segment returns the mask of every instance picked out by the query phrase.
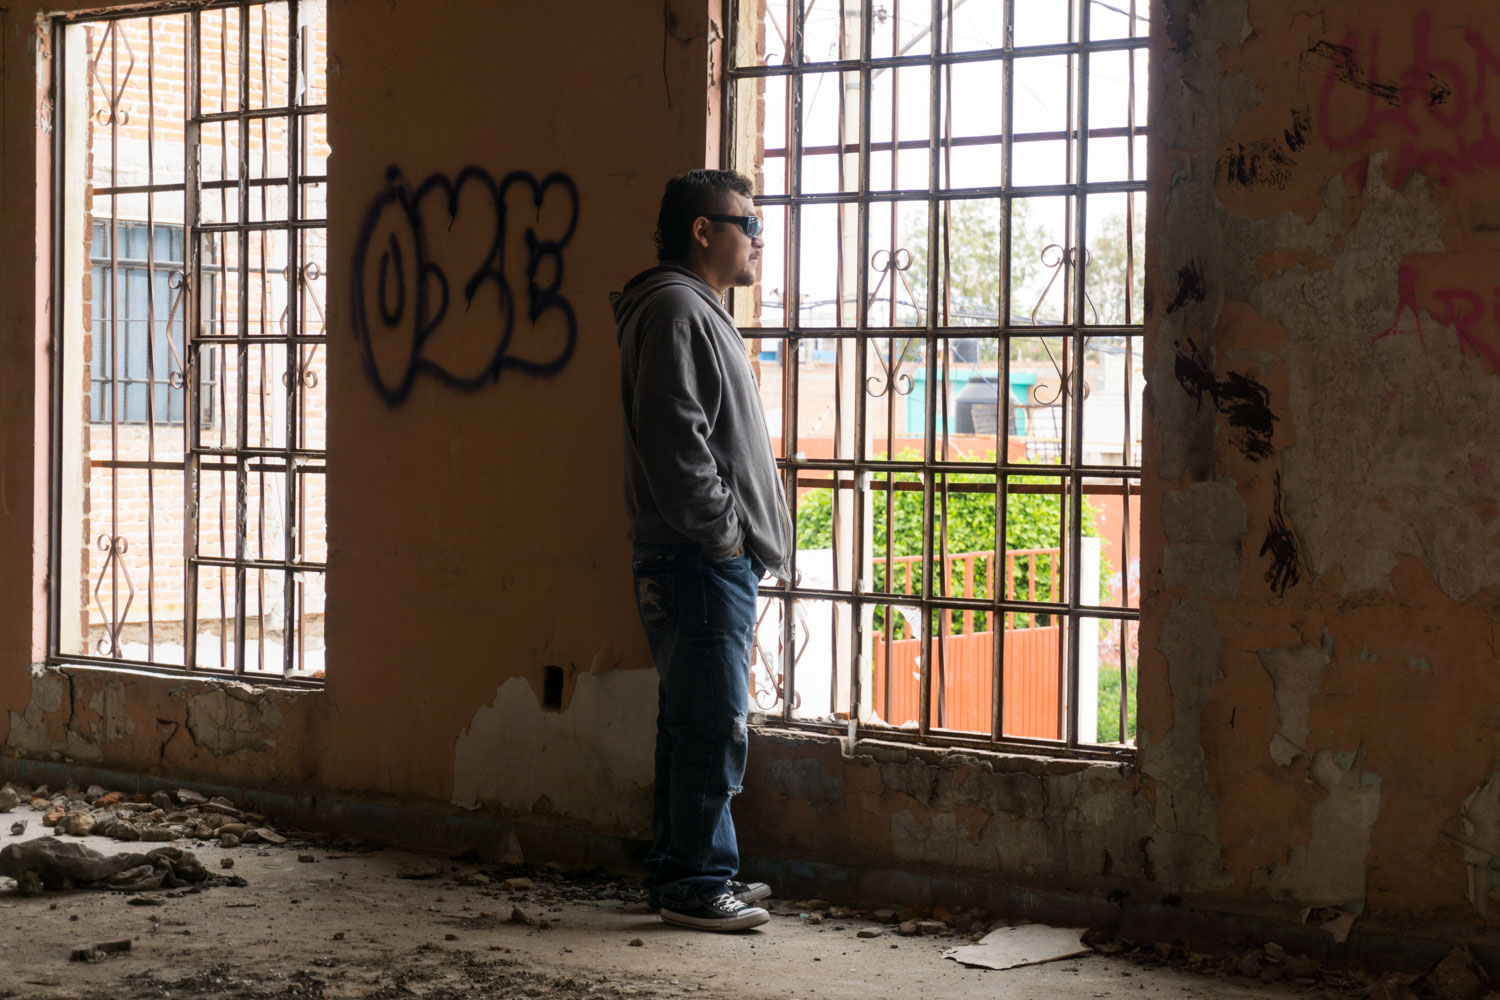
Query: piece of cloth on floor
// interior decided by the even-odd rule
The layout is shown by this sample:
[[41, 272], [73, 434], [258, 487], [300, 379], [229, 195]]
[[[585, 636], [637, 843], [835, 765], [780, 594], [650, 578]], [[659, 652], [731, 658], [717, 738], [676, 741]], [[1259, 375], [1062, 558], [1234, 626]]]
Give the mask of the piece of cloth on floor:
[[201, 883], [207, 879], [208, 872], [192, 852], [167, 845], [144, 853], [123, 853], [107, 855], [79, 843], [66, 842], [54, 837], [43, 837], [9, 845], [0, 850], [0, 874], [22, 881], [27, 872], [33, 872], [47, 891], [80, 888], [135, 891], [188, 886]]

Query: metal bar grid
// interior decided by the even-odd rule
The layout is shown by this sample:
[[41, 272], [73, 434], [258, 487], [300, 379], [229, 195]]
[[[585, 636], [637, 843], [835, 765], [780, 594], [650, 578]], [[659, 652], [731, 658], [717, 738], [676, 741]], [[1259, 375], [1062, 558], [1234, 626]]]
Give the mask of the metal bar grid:
[[[1120, 551], [1130, 560], [1132, 498], [1139, 495], [1139, 454], [1132, 441], [1136, 357], [1142, 333], [1134, 283], [1136, 203], [1147, 182], [1136, 170], [1135, 140], [1148, 134], [1134, 113], [1135, 55], [1147, 45], [1131, 0], [1129, 37], [1092, 39], [1088, 0], [1070, 0], [1066, 42], [1016, 46], [1013, 33], [1019, 4], [1004, 0], [1004, 44], [959, 52], [954, 43], [955, 11], [965, 0], [906, 0], [927, 18], [916, 40], [909, 43], [884, 21], [902, 22], [900, 0], [879, 6], [892, 54], [874, 59], [877, 13], [871, 0], [858, 4], [860, 51], [846, 44], [854, 5], [840, 5], [836, 59], [814, 62], [804, 50], [818, 0], [791, 0], [787, 59], [776, 65], [737, 65], [739, 31], [753, 30], [763, 4], [739, 0], [732, 11], [726, 136], [735, 137], [734, 116], [757, 113], [757, 103], [735, 85], [784, 77], [788, 104], [785, 137], [762, 136], [754, 165], [785, 158], [786, 192], [756, 198], [757, 205], [786, 209], [786, 286], [781, 301], [784, 326], [757, 327], [745, 333], [775, 346], [781, 364], [782, 456], [778, 461], [791, 507], [810, 489], [830, 493], [832, 538], [848, 552], [833, 554], [830, 587], [801, 579], [764, 588], [780, 605], [781, 667], [776, 714], [782, 724], [859, 735], [861, 728], [891, 736], [888, 683], [883, 706], [870, 701], [870, 647], [884, 645], [889, 670], [895, 604], [916, 606], [920, 617], [917, 740], [1034, 748], [1066, 756], [1112, 757], [1132, 750], [1080, 741], [1078, 621], [1083, 618], [1120, 623], [1121, 735], [1126, 733], [1126, 626], [1139, 619], [1136, 607], [1108, 604], [1081, 593], [1085, 501], [1115, 495], [1126, 513]], [[1064, 629], [1057, 662], [1060, 691], [1057, 739], [1033, 740], [1005, 730], [1005, 643], [992, 643], [989, 732], [951, 731], [946, 678], [950, 610], [998, 624], [1001, 611], [1048, 615]], [[972, 599], [948, 578], [950, 502], [972, 492], [994, 496], [994, 565], [1003, 565], [1010, 497], [1041, 494], [1061, 497], [1059, 590], [1046, 602], [1008, 601], [1001, 586], [987, 599]], [[1021, 238], [1012, 225], [1019, 199], [1065, 198], [1059, 262], [1062, 321], [1043, 326], [1017, 318], [1026, 309], [1007, 269]], [[1059, 340], [1057, 400], [1062, 431], [1057, 460], [1013, 462], [1006, 453], [1011, 425], [1026, 408], [1009, 393], [1016, 346], [1040, 337]], [[954, 337], [984, 338], [996, 347], [997, 452], [989, 463], [949, 460]], [[992, 322], [954, 325], [952, 264], [955, 203], [993, 199], [1000, 205], [997, 308]], [[871, 259], [875, 208], [888, 218], [891, 253], [900, 245], [896, 214], [904, 201], [926, 204], [926, 228], [926, 261], [940, 261], [941, 273], [924, 286], [925, 311], [916, 328], [872, 324], [877, 298], [896, 324], [897, 282], [871, 290], [876, 277], [895, 278]], [[1086, 393], [1093, 341], [1109, 337], [1123, 342], [1126, 359], [1124, 446], [1119, 463], [1085, 455]], [[1100, 322], [1088, 285], [1089, 199], [1123, 194], [1127, 208], [1124, 322]], [[799, 712], [797, 605], [815, 601], [851, 612], [846, 628], [851, 648], [840, 660], [837, 637], [832, 637], [827, 713]], [[1066, 128], [1017, 133], [1014, 102], [1018, 58], [1054, 56], [1067, 60]], [[895, 380], [902, 346], [923, 346], [921, 461], [898, 459], [894, 393], [882, 413], [871, 406], [871, 350], [882, 356], [873, 378]], [[831, 457], [802, 454], [803, 344], [832, 344], [834, 446]], [[1004, 67], [999, 133], [953, 135], [955, 68], [985, 61]], [[897, 495], [921, 491], [921, 580], [916, 594], [898, 594], [888, 571], [883, 588], [870, 574], [870, 549], [889, 568]], [[890, 82], [891, 135], [872, 142], [874, 80], [905, 66], [926, 69], [929, 80], [926, 138], [901, 134], [899, 84]], [[837, 214], [832, 327], [811, 311], [802, 286], [811, 247], [804, 212], [827, 205]], [[1088, 86], [1091, 56], [1127, 52], [1129, 108], [1126, 125], [1090, 129]], [[805, 140], [807, 76], [857, 74], [860, 111], [856, 133], [846, 121], [848, 82], [839, 87], [837, 142]], [[1060, 141], [1067, 145], [1063, 183], [1017, 184], [1012, 163], [1035, 143]], [[998, 183], [955, 187], [955, 151], [999, 145]], [[1124, 138], [1128, 160], [1125, 180], [1093, 181], [1089, 171], [1090, 141]], [[803, 159], [836, 155], [836, 190], [802, 191]], [[926, 187], [901, 187], [899, 155], [918, 148], [927, 154]], [[890, 186], [872, 189], [872, 162], [888, 155]], [[850, 190], [847, 157], [858, 155], [858, 185]], [[855, 429], [849, 453], [842, 428], [851, 415]], [[850, 283], [844, 263], [851, 254], [860, 262]], [[845, 221], [852, 208], [858, 220], [851, 241]], [[1012, 476], [1047, 477], [1048, 483], [1012, 482]], [[749, 152], [730, 149], [737, 162], [750, 165]], [[844, 370], [852, 349], [854, 379]], [[982, 471], [989, 484], [967, 481]]]
[[[1004, 188], [999, 186], [963, 188], [941, 191], [935, 196], [937, 200], [971, 200], [989, 198], [1004, 198], [1008, 200], [1033, 197], [1136, 192], [1145, 192], [1145, 182], [1113, 181], [1084, 184], [1072, 182], [1066, 184], [1018, 186]], [[797, 205], [806, 206], [810, 205], [896, 202], [928, 197], [927, 189], [902, 189], [859, 193], [822, 192], [799, 195], [767, 195], [757, 197], [756, 204], [767, 207]]]
[[[200, 575], [197, 561], [201, 506], [199, 501], [201, 482], [200, 462], [194, 447], [201, 444], [202, 430], [195, 421], [185, 421], [184, 502], [184, 621], [192, 626], [184, 629], [184, 668], [198, 663], [198, 604]], [[198, 219], [201, 207], [199, 155], [201, 132], [201, 51], [202, 29], [201, 11], [195, 10], [187, 15], [185, 37], [190, 80], [195, 84], [185, 87], [184, 164], [184, 219]], [[202, 309], [201, 289], [204, 269], [200, 241], [185, 236], [184, 248], [188, 263], [187, 298], [189, 325], [195, 328]], [[198, 351], [189, 349], [187, 355], [189, 381], [196, 384], [202, 368]], [[206, 395], [213, 399], [211, 388]]]
[[[1061, 337], [1070, 335], [1070, 331], [1062, 326], [1026, 325], [1014, 322], [1004, 325], [936, 327], [931, 331], [940, 338], [968, 337], [978, 332], [990, 337], [1020, 338]], [[785, 327], [755, 327], [756, 334], [762, 339], [802, 338], [811, 335], [820, 340], [868, 340], [874, 332], [888, 338], [894, 328], [870, 326], [863, 328], [806, 327], [795, 331]], [[1101, 324], [1087, 326], [1091, 337], [1129, 337], [1141, 341], [1140, 327]]]
[[[325, 221], [301, 218], [302, 185], [326, 183], [321, 135], [316, 153], [309, 137], [319, 132], [327, 105], [312, 100], [317, 0], [231, 0], [57, 17], [52, 23], [54, 92], [59, 94], [53, 165], [54, 215], [54, 280], [61, 289], [82, 280], [67, 264], [66, 242], [89, 235], [70, 192], [87, 191], [106, 209], [107, 253], [84, 254], [95, 268], [95, 360], [108, 359], [104, 374], [85, 375], [84, 414], [55, 410], [55, 494], [74, 507], [56, 504], [53, 563], [61, 568], [69, 525], [109, 518], [97, 542], [103, 558], [83, 559], [96, 615], [53, 576], [49, 659], [298, 681], [323, 675], [308, 661], [306, 586], [323, 575], [321, 514], [310, 517], [304, 482], [326, 472], [321, 403], [310, 406], [319, 352], [327, 337], [318, 292]], [[80, 353], [87, 374], [86, 330], [69, 329], [60, 314], [54, 317], [55, 382]], [[163, 115], [157, 75], [164, 64], [179, 75], [182, 104]], [[84, 135], [86, 154], [70, 158], [62, 119], [70, 105]], [[59, 471], [79, 458], [85, 477], [81, 510]], [[68, 636], [65, 616], [77, 613], [84, 632], [104, 635], [89, 649]], [[144, 514], [125, 516], [123, 500], [136, 482], [144, 495]], [[88, 64], [87, 92], [66, 74], [70, 55]], [[123, 414], [125, 394], [144, 388], [144, 417]], [[106, 400], [107, 422], [89, 426], [89, 396]], [[88, 491], [108, 485], [108, 503], [89, 512]], [[144, 352], [144, 380], [120, 362]], [[119, 307], [129, 296], [140, 296], [144, 319]], [[89, 161], [109, 165], [99, 185], [85, 172]], [[181, 423], [181, 443], [163, 442], [160, 431]], [[163, 239], [182, 240], [181, 256], [164, 257]], [[181, 493], [181, 515], [161, 507], [163, 497]], [[164, 301], [156, 276], [168, 272], [171, 294]], [[143, 247], [121, 249], [127, 235], [144, 238]], [[218, 215], [204, 217], [205, 195], [217, 203]], [[163, 611], [163, 590], [181, 606]], [[145, 548], [130, 545], [135, 530], [144, 535]], [[180, 165], [162, 174], [162, 163], [180, 157]], [[290, 75], [271, 65], [284, 56]]]
[[[796, 699], [784, 693], [797, 691], [795, 617], [791, 602], [782, 604], [781, 627], [781, 686], [782, 722], [791, 720]], [[801, 220], [800, 207], [792, 206], [787, 215], [786, 303], [785, 313], [790, 329], [796, 329], [799, 321], [800, 247], [799, 233]], [[785, 343], [783, 357], [788, 360], [783, 366], [783, 414], [794, 412], [796, 402], [790, 385], [794, 368], [789, 359], [796, 357], [799, 342], [793, 337]], [[803, 77], [798, 74], [789, 80], [787, 121], [800, 124], [804, 98]], [[790, 48], [793, 61], [799, 63], [802, 57], [804, 13], [800, 2], [790, 21]], [[788, 166], [788, 190], [799, 190], [801, 182], [801, 155], [797, 150], [801, 135], [800, 125], [793, 125], [793, 153]], [[783, 420], [783, 454], [794, 455], [796, 427]], [[791, 556], [792, 582], [800, 579], [795, 548]], [[787, 494], [791, 503], [795, 503], [796, 491], [788, 488]], [[783, 466], [784, 481], [795, 474]], [[792, 447], [786, 447], [789, 437]]]
[[[865, 59], [819, 62], [810, 65], [800, 62], [766, 65], [730, 66], [731, 78], [749, 78], [796, 75], [799, 71], [824, 73], [857, 71], [867, 67], [880, 69], [909, 67], [946, 66], [977, 62], [995, 61], [1012, 56], [1020, 57], [1065, 56], [1081, 51], [1104, 52], [1144, 48], [1148, 40], [1142, 36], [1094, 40], [1086, 42], [1070, 41], [1065, 43], [1002, 47], [936, 54], [900, 55]], [[891, 20], [899, 20], [899, 11], [892, 6]], [[867, 4], [864, 9], [867, 13], [871, 6]]]
[[[955, 149], [1001, 144], [1007, 138], [1003, 132], [986, 135], [945, 137], [939, 139], [939, 147], [947, 153]], [[1065, 140], [1070, 136], [1070, 130], [1032, 132], [1010, 137], [1013, 141], [1022, 143]], [[871, 152], [881, 152], [928, 148], [928, 142], [921, 140], [902, 140], [872, 143]], [[1132, 130], [1129, 126], [1092, 129], [1089, 134], [1091, 138], [1118, 138], [1144, 134], [1142, 130]], [[824, 154], [857, 151], [853, 145], [803, 145], [803, 152], [809, 154]], [[787, 156], [788, 150], [784, 147], [767, 147], [763, 153], [769, 158]], [[949, 71], [954, 67], [949, 65], [942, 68]]]
[[[1007, 98], [1001, 101], [1001, 189], [1006, 192], [1012, 188], [1012, 164], [1014, 152], [1013, 119], [1013, 103], [1009, 96], [1014, 92], [1014, 59], [1002, 63], [1002, 89]], [[997, 741], [1004, 731], [1006, 701], [1004, 685], [1006, 662], [1004, 642], [994, 642], [991, 649], [991, 738]], [[1002, 268], [1001, 260], [1009, 261], [1012, 254], [1011, 202], [1002, 203], [999, 234], [1001, 253], [996, 263], [997, 274], [999, 317], [1007, 321], [1013, 313], [1011, 284]], [[999, 351], [1001, 380], [997, 383], [997, 418], [1008, 430], [1011, 425], [1012, 403], [1010, 396], [1011, 353], [1002, 332], [1002, 342], [1007, 344], [1007, 349]], [[998, 485], [995, 494], [995, 536], [992, 551], [996, 567], [1005, 565], [1009, 506]], [[1015, 0], [1004, 0], [1005, 48], [1014, 51]], [[1007, 456], [996, 455], [1002, 462]], [[996, 476], [1006, 474], [1002, 468]]]
[[[49, 652], [56, 652], [61, 638], [63, 622], [62, 538], [64, 520], [62, 514], [64, 491], [61, 474], [67, 453], [63, 443], [67, 425], [63, 418], [63, 406], [55, 404], [48, 419], [50, 468], [54, 470], [49, 482], [49, 563], [53, 570], [48, 575], [47, 635]], [[64, 302], [67, 285], [66, 269], [53, 264], [50, 276], [50, 356], [55, 359], [64, 358], [64, 321], [58, 305]], [[52, 65], [54, 95], [61, 92], [60, 82], [69, 79], [68, 57], [64, 41], [64, 27], [59, 21], [49, 25], [48, 39]], [[67, 231], [66, 216], [61, 199], [54, 197], [49, 200], [49, 227], [50, 249], [55, 263], [59, 247], [64, 245]], [[49, 178], [53, 192], [63, 191], [65, 180], [65, 160], [57, 140], [50, 150]], [[65, 366], [54, 362], [50, 372], [50, 398], [59, 401], [65, 398]], [[65, 136], [68, 116], [64, 101], [54, 101], [54, 136]]]
[[[160, 0], [151, 5], [150, 16], [161, 17], [239, 8], [245, 0]], [[140, 19], [146, 15], [136, 6], [113, 10], [70, 12], [59, 12], [51, 17], [58, 26], [81, 23], [107, 23], [111, 21]], [[251, 0], [253, 4], [264, 4], [275, 0]]]
[[[178, 193], [185, 191], [185, 185], [178, 183], [164, 183], [110, 186], [96, 186], [92, 189], [95, 195], [118, 195], [141, 194]], [[199, 189], [212, 191], [222, 188], [237, 187], [239, 181], [212, 181], [200, 182]], [[248, 182], [252, 188], [283, 186], [283, 182], [273, 178], [251, 178]], [[316, 181], [327, 182], [327, 174], [303, 176], [303, 181], [308, 182]]]
[[[934, 536], [934, 481], [940, 474], [925, 470], [922, 476], [921, 564], [922, 580], [920, 593], [925, 599], [920, 605], [919, 619], [921, 632], [918, 686], [918, 733], [929, 736], [934, 726], [932, 698], [933, 671], [932, 640], [933, 609], [931, 601], [935, 591], [933, 572]], [[938, 189], [941, 151], [939, 144], [940, 122], [944, 99], [942, 66], [932, 61], [929, 66], [927, 233], [927, 261], [936, 261], [939, 236], [939, 206], [935, 196]], [[931, 327], [938, 312], [939, 282], [930, 279], [927, 283], [926, 348], [923, 353], [926, 386], [931, 387], [924, 395], [924, 457], [929, 460], [936, 456], [937, 392], [936, 343], [931, 334]], [[930, 0], [930, 34], [940, 38], [944, 4], [943, 0]], [[891, 570], [895, 531], [887, 526], [886, 591], [894, 590], [894, 574]], [[889, 406], [886, 413], [892, 424], [887, 437], [889, 456], [895, 453], [894, 406]], [[899, 245], [894, 233], [896, 215], [892, 211], [892, 254]], [[893, 510], [895, 490], [886, 492], [887, 511]], [[898, 101], [892, 100], [893, 120], [899, 111]], [[893, 125], [893, 135], [900, 134]]]
[[[1069, 481], [1071, 496], [1064, 518], [1068, 547], [1063, 587], [1068, 599], [1067, 640], [1060, 647], [1065, 657], [1063, 688], [1063, 731], [1069, 747], [1078, 745], [1080, 664], [1080, 642], [1078, 617], [1074, 612], [1079, 608], [1082, 564], [1082, 477], [1079, 471], [1082, 460], [1082, 448], [1069, 439], [1066, 449], [1073, 474]], [[1073, 279], [1072, 288], [1065, 287], [1073, 315], [1080, 325], [1085, 317], [1086, 296], [1087, 196], [1076, 200], [1075, 228], [1068, 234], [1079, 264], [1069, 274], [1065, 268], [1065, 279]], [[1071, 339], [1072, 373], [1065, 372], [1064, 384], [1073, 389], [1065, 417], [1080, 434], [1084, 425], [1083, 394], [1086, 338], [1080, 329]], [[1070, 112], [1075, 79], [1089, 80], [1089, 52], [1081, 50], [1070, 57], [1070, 64], [1077, 59], [1078, 72], [1069, 71]], [[1076, 113], [1081, 137], [1088, 135], [1089, 102], [1080, 86]], [[1076, 148], [1077, 175], [1081, 181], [1089, 176], [1088, 165], [1089, 142], [1080, 139]], [[1084, 3], [1078, 6], [1079, 38], [1088, 38], [1092, 3]], [[1068, 161], [1071, 170], [1075, 156], [1070, 155]]]

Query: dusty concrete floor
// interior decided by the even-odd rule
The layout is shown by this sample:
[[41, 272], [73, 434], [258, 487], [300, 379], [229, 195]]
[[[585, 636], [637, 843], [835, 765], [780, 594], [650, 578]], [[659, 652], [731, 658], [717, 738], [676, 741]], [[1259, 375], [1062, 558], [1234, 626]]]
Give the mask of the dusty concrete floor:
[[[85, 890], [24, 897], [11, 879], [0, 879], [0, 998], [76, 998], [122, 1000], [205, 997], [262, 1000], [273, 998], [560, 998], [602, 997], [838, 1000], [1005, 998], [1299, 998], [1344, 996], [1326, 985], [1267, 984], [1239, 976], [1182, 969], [1097, 954], [1009, 972], [968, 969], [940, 956], [954, 938], [902, 937], [867, 919], [829, 919], [817, 926], [788, 909], [762, 928], [739, 934], [707, 934], [668, 927], [647, 910], [639, 890], [615, 878], [543, 869], [532, 872], [530, 889], [508, 890], [499, 880], [517, 874], [515, 869], [294, 837], [285, 846], [245, 845], [231, 849], [183, 840], [214, 873], [239, 875], [247, 884], [149, 893], [160, 905], [133, 905], [131, 894]], [[69, 961], [74, 948], [128, 937], [132, 948], [94, 963]], [[69, 838], [111, 855], [133, 846], [98, 837]], [[426, 862], [440, 871], [430, 878], [401, 878], [403, 866]], [[457, 879], [483, 873], [497, 881], [468, 886]], [[879, 928], [882, 936], [863, 940], [856, 933]], [[231, 872], [219, 868], [223, 856], [235, 859]], [[511, 922], [518, 907], [531, 923]], [[20, 839], [0, 834], [0, 846]]]

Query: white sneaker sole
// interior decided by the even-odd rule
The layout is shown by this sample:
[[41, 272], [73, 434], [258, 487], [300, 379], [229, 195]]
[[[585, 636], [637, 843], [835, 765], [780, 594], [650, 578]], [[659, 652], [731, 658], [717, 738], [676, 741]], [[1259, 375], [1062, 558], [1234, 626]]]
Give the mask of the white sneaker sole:
[[757, 907], [749, 907], [736, 916], [729, 918], [716, 917], [708, 918], [697, 917], [663, 908], [660, 912], [661, 919], [667, 923], [696, 929], [720, 932], [735, 931], [755, 927], [768, 922], [771, 916], [765, 909]]

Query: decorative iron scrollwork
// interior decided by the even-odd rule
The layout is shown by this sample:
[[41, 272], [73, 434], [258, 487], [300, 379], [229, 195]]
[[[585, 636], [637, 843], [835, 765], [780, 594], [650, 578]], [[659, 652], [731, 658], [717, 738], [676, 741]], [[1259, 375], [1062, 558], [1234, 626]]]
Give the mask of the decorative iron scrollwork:
[[[1087, 382], [1081, 379], [1081, 369], [1070, 374], [1065, 372], [1065, 365], [1054, 354], [1047, 338], [1043, 337], [1040, 341], [1060, 379], [1055, 390], [1049, 398], [1043, 398], [1044, 382], [1033, 385], [1030, 394], [1034, 402], [1043, 406], [1052, 406], [1064, 399], [1072, 388], [1071, 383], [1077, 383], [1084, 399], [1088, 398], [1090, 390]], [[1037, 317], [1059, 276], [1067, 267], [1077, 270], [1079, 252], [1077, 247], [1065, 248], [1058, 244], [1051, 244], [1043, 248], [1040, 256], [1041, 264], [1053, 272], [1030, 316], [1033, 325], [1038, 325]], [[1098, 311], [1085, 288], [1085, 301], [1093, 312], [1095, 324], [1099, 319]], [[1091, 254], [1084, 253], [1084, 263], [1091, 262]], [[1056, 258], [1048, 261], [1049, 252]]]
[[[1037, 317], [1058, 277], [1065, 268], [1077, 269], [1078, 261], [1078, 248], [1065, 248], [1057, 244], [1050, 244], [1041, 251], [1040, 258], [1042, 265], [1053, 272], [1036, 305], [1031, 312], [1030, 318], [1033, 325], [1037, 325]], [[1099, 319], [1098, 311], [1085, 288], [1085, 299], [1094, 316], [1094, 323], [1098, 325]], [[1084, 258], [1086, 264], [1091, 263], [1092, 254], [1086, 252]], [[1056, 259], [1048, 262], [1048, 253], [1054, 251]]]
[[[188, 281], [186, 274], [180, 270], [171, 270], [168, 275], [168, 287], [175, 292], [170, 306], [167, 321], [167, 330], [172, 329], [186, 296]], [[185, 374], [186, 364], [173, 339], [170, 335], [166, 338], [173, 366], [168, 375], [168, 383], [173, 388], [182, 388], [186, 381]]]
[[319, 383], [318, 373], [311, 367], [317, 350], [315, 346], [313, 354], [293, 369], [282, 373], [281, 377], [284, 387], [290, 389], [294, 384], [309, 389], [315, 388]]
[[[327, 323], [325, 311], [310, 283], [318, 281], [323, 275], [320, 264], [314, 260], [307, 263], [297, 270], [296, 287], [291, 290], [292, 294], [297, 294], [304, 290], [317, 315], [319, 323], [326, 328]], [[290, 310], [288, 302], [279, 318], [279, 326], [283, 336], [288, 335], [287, 322]], [[289, 266], [282, 269], [282, 276], [290, 282], [294, 273]]]
[[[901, 370], [916, 338], [904, 338], [899, 356], [892, 361], [881, 353], [878, 341], [873, 342], [883, 373], [867, 377], [866, 390], [870, 395], [879, 398], [893, 391], [898, 395], [909, 395], [915, 387], [911, 376]], [[900, 281], [914, 310], [921, 312], [906, 276], [913, 263], [912, 254], [905, 248], [897, 248], [894, 252], [882, 249], [871, 256], [872, 269], [880, 272], [880, 277], [869, 297], [867, 309], [875, 303], [889, 275], [895, 274], [893, 281]], [[894, 338], [887, 338], [893, 341], [891, 352], [894, 356]]]
[[[782, 648], [778, 645], [776, 652], [767, 651], [760, 637], [761, 628], [772, 607], [782, 608], [784, 601], [770, 600], [761, 611], [755, 625], [752, 665], [757, 661], [764, 667], [764, 676], [755, 676], [753, 696], [758, 707], [767, 712], [786, 699], [785, 674], [780, 668]], [[811, 638], [811, 631], [807, 624], [806, 613], [801, 601], [793, 599], [793, 637], [794, 647], [792, 661], [794, 669], [799, 664]], [[793, 690], [790, 703], [795, 711], [801, 706], [801, 695]], [[784, 634], [778, 612], [776, 634], [780, 641], [784, 642]], [[799, 633], [802, 642], [797, 643]]]
[[[122, 653], [119, 638], [135, 595], [135, 589], [123, 557], [128, 550], [128, 541], [124, 536], [101, 534], [97, 540], [97, 547], [106, 554], [93, 594], [100, 618], [107, 622], [107, 633], [95, 646], [100, 656], [120, 657]], [[106, 575], [115, 567], [124, 575], [127, 590], [125, 603], [117, 619], [106, 613], [102, 601], [102, 588]], [[118, 598], [118, 584], [112, 586], [112, 598]]]
[[[326, 314], [323, 306], [312, 287], [312, 283], [321, 279], [324, 273], [318, 261], [310, 261], [294, 271], [290, 266], [282, 269], [283, 277], [291, 283], [295, 279], [291, 295], [299, 295], [305, 291], [320, 324], [326, 328]], [[282, 374], [281, 379], [285, 387], [290, 389], [295, 385], [310, 389], [319, 385], [319, 377], [313, 366], [319, 345], [314, 345], [312, 352], [306, 359], [299, 358], [299, 363], [292, 369]], [[279, 318], [279, 327], [284, 337], [288, 335], [289, 300]]]
[[[98, 83], [103, 92], [107, 106], [99, 109], [95, 114], [95, 119], [99, 125], [127, 126], [130, 120], [129, 110], [120, 107], [136, 61], [126, 33], [117, 33], [117, 21], [110, 21], [100, 39], [97, 51], [90, 63], [89, 71], [91, 80]], [[123, 45], [128, 60], [123, 77], [112, 90], [98, 73], [99, 64], [111, 42], [117, 40]], [[112, 57], [111, 64], [112, 71], [119, 63]]]

